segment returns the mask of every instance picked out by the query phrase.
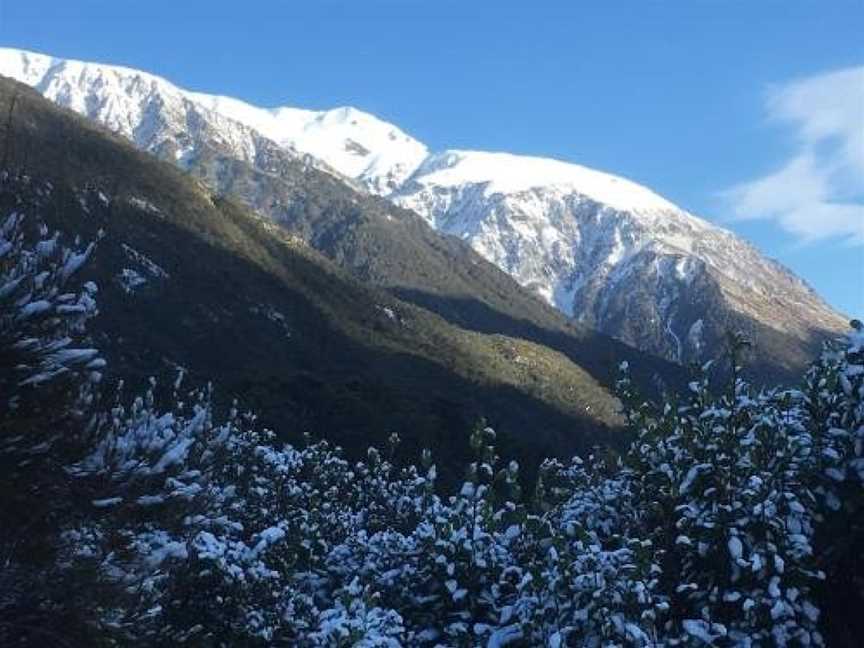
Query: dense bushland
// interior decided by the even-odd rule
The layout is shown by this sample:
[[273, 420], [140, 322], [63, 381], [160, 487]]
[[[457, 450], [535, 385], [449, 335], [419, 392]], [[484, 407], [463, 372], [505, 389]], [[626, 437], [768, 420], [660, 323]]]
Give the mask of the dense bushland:
[[[96, 286], [74, 280], [93, 245], [66, 245], [44, 228], [31, 240], [19, 215], [11, 215], [0, 228], [0, 407], [0, 642], [4, 645], [398, 646], [805, 645], [855, 645], [856, 602], [864, 600], [860, 564], [864, 470], [864, 332], [859, 323], [811, 366], [798, 389], [756, 390], [733, 372], [727, 387], [709, 385], [707, 367], [678, 398], [655, 404], [640, 399], [623, 368], [619, 391], [633, 442], [624, 454], [603, 451], [567, 462], [545, 461], [531, 492], [522, 492], [519, 464], [497, 456], [494, 431], [480, 424], [469, 436], [474, 457], [457, 492], [443, 494], [436, 484], [437, 449], [425, 450], [415, 466], [396, 462], [398, 437], [354, 463], [325, 440], [285, 447], [237, 406], [217, 417], [209, 388], [186, 390], [181, 375], [160, 400], [156, 384], [139, 396], [101, 385], [104, 362], [87, 340], [85, 323], [96, 311]], [[743, 340], [732, 339], [733, 368]]]

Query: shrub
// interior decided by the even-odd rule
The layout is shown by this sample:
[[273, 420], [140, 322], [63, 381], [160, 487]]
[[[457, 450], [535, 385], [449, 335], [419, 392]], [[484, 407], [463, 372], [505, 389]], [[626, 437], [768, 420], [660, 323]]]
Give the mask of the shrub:
[[[11, 216], [0, 229], [0, 380], [5, 401], [0, 419], [0, 459], [6, 497], [0, 541], [6, 560], [0, 568], [0, 638], [6, 643], [193, 645], [400, 646], [821, 645], [819, 599], [842, 608], [821, 583], [850, 569], [848, 549], [861, 547], [862, 483], [864, 479], [864, 333], [858, 324], [843, 343], [831, 346], [807, 374], [800, 390], [758, 390], [742, 381], [733, 361], [732, 380], [717, 394], [702, 370], [683, 397], [656, 404], [641, 402], [624, 369], [619, 389], [633, 443], [621, 456], [599, 451], [583, 459], [544, 461], [532, 496], [521, 492], [518, 463], [497, 457], [494, 431], [480, 423], [469, 438], [474, 457], [457, 492], [439, 494], [432, 453], [424, 450], [418, 465], [396, 465], [396, 436], [384, 452], [372, 448], [364, 461], [352, 462], [326, 441], [286, 447], [235, 406], [223, 416], [215, 414], [211, 388], [184, 390], [180, 375], [167, 402], [160, 404], [154, 382], [143, 395], [126, 397], [121, 384], [111, 402], [101, 402], [97, 388], [104, 362], [86, 342], [84, 324], [95, 312], [95, 286], [74, 284], [74, 273], [92, 252], [92, 246], [66, 248], [43, 228], [29, 247], [19, 216]], [[852, 577], [844, 594], [861, 597], [864, 586]], [[831, 637], [841, 636], [837, 622], [828, 625]]]

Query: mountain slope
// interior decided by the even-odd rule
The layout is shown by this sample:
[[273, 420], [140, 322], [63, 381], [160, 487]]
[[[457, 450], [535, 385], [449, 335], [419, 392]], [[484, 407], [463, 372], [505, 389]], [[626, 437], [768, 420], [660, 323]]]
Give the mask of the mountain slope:
[[177, 366], [186, 367], [194, 378], [214, 379], [221, 392], [259, 410], [279, 431], [317, 431], [357, 452], [397, 431], [413, 452], [424, 444], [455, 455], [467, 452], [467, 430], [481, 414], [501, 430], [503, 449], [531, 458], [550, 453], [564, 455], [592, 443], [613, 440], [617, 403], [606, 388], [561, 353], [517, 337], [468, 331], [386, 292], [363, 285], [295, 237], [233, 201], [220, 198], [172, 166], [141, 153], [71, 113], [55, 107], [24, 86], [0, 78], [0, 114], [8, 115], [14, 99], [11, 126], [2, 136], [2, 153], [12, 171], [0, 174], [0, 209], [25, 211], [34, 227], [39, 219], [88, 240], [101, 237], [87, 277], [98, 282], [101, 314], [96, 322], [97, 343], [107, 352], [114, 375], [138, 384], [151, 374], [171, 379]]
[[[181, 160], [180, 166], [202, 180], [221, 195], [236, 196], [364, 281], [390, 290], [397, 296], [436, 312], [458, 326], [485, 333], [500, 333], [527, 339], [560, 351], [604, 385], [613, 386], [619, 362], [627, 360], [634, 368], [640, 381], [649, 391], [658, 379], [679, 385], [681, 373], [667, 364], [572, 322], [522, 289], [513, 279], [457, 239], [436, 233], [419, 217], [367, 192], [360, 191], [332, 168], [279, 145], [243, 125], [229, 121], [230, 135], [222, 135], [225, 122], [163, 81], [145, 75], [131, 76], [129, 70], [47, 60], [32, 75], [47, 80], [36, 88], [62, 103], [69, 105], [131, 140], [139, 147], [169, 161]], [[129, 129], [117, 115], [147, 115], [147, 128]], [[71, 100], [81, 83], [87, 88], [88, 101]], [[34, 67], [38, 55], [24, 55], [27, 71]], [[185, 124], [194, 123], [194, 137]]]
[[812, 289], [779, 264], [765, 258], [743, 240], [688, 213], [636, 183], [571, 164], [551, 160], [479, 152], [451, 151], [428, 158], [391, 200], [424, 216], [437, 229], [465, 239], [481, 254], [578, 321], [615, 336], [653, 353], [679, 362], [702, 361], [720, 349], [727, 329], [747, 329], [756, 342], [759, 362], [791, 373], [813, 355], [821, 336], [844, 328], [846, 320], [827, 306]]
[[[649, 352], [679, 362], [702, 361], [721, 352], [727, 329], [745, 329], [756, 342], [756, 362], [762, 378], [787, 378], [810, 359], [824, 337], [844, 327], [846, 322], [799, 279], [730, 233], [687, 213], [649, 190], [627, 180], [563, 162], [503, 154], [457, 151], [429, 154], [424, 146], [394, 127], [351, 108], [319, 113], [287, 108], [261, 109], [233, 99], [184, 91], [157, 77], [125, 68], [60, 60], [13, 50], [0, 50], [0, 71], [32, 85], [48, 97], [98, 121], [135, 142], [137, 146], [187, 168], [221, 193], [235, 193], [261, 213], [274, 219], [359, 276], [429, 304], [429, 291], [442, 309], [441, 293], [450, 293], [447, 267], [428, 263], [430, 247], [453, 247], [409, 224], [411, 217], [356, 194], [357, 208], [327, 199], [320, 205], [322, 193], [303, 190], [311, 179], [329, 175], [327, 195], [344, 194], [342, 184], [386, 196], [392, 203], [417, 212], [435, 229], [458, 238], [548, 303], [585, 326], [571, 329], [595, 328]], [[450, 316], [465, 316], [455, 305], [463, 295], [449, 295]], [[465, 286], [477, 295], [477, 281]]]

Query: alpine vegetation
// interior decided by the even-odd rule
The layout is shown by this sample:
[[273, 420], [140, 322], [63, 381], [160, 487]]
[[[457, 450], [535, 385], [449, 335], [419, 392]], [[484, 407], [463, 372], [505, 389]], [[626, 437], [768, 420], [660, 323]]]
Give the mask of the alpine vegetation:
[[735, 370], [742, 338], [731, 339], [732, 377], [723, 389], [709, 384], [706, 366], [685, 395], [655, 404], [640, 399], [623, 366], [619, 388], [632, 444], [621, 454], [599, 449], [588, 457], [545, 461], [532, 488], [521, 482], [519, 464], [497, 456], [494, 431], [481, 423], [469, 434], [473, 456], [460, 487], [448, 494], [436, 480], [436, 455], [427, 449], [413, 466], [396, 461], [397, 436], [356, 463], [325, 440], [287, 447], [236, 405], [223, 414], [214, 406], [211, 387], [185, 390], [182, 377], [162, 391], [155, 382], [140, 396], [101, 386], [104, 361], [88, 341], [85, 324], [96, 312], [96, 286], [75, 279], [94, 246], [66, 245], [55, 235], [14, 214], [0, 227], [0, 478], [4, 495], [0, 533], [0, 641], [3, 645], [388, 646], [820, 646], [845, 622], [838, 599], [864, 601], [861, 579], [841, 593], [831, 587], [847, 556], [864, 547], [861, 520], [864, 493], [864, 331], [858, 322], [810, 368], [798, 389], [755, 390]]

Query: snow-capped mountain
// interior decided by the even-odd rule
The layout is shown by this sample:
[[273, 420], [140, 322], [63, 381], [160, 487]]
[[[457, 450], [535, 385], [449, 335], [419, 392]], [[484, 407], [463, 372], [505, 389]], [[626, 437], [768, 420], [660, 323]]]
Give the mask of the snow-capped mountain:
[[287, 107], [262, 109], [233, 98], [194, 93], [187, 93], [192, 100], [220, 115], [228, 117], [253, 129], [282, 146], [291, 148], [323, 160], [342, 174], [358, 181], [371, 192], [381, 195], [388, 194], [400, 186], [429, 153], [426, 147], [394, 126], [366, 113], [351, 107], [343, 107], [325, 111], [313, 111]]
[[49, 99], [99, 122], [115, 132], [131, 140], [140, 148], [155, 153], [165, 153], [169, 147], [175, 160], [182, 164], [199, 142], [212, 138], [238, 158], [250, 161], [255, 157], [254, 132], [193, 101], [182, 91], [165, 80], [143, 72], [121, 67], [95, 65], [9, 49], [0, 49], [0, 73], [32, 86]]
[[[423, 215], [435, 229], [464, 238], [478, 252], [568, 315], [649, 351], [679, 361], [698, 360], [709, 347], [715, 350], [727, 326], [744, 324], [745, 318], [803, 339], [814, 329], [836, 329], [845, 323], [804, 282], [736, 236], [686, 212], [650, 190], [625, 179], [576, 165], [547, 159], [488, 152], [448, 151], [430, 156], [390, 199]], [[737, 322], [728, 311], [742, 316]], [[718, 299], [726, 306], [717, 310]]]
[[[287, 107], [263, 109], [232, 98], [187, 91], [151, 74], [127, 68], [65, 60], [18, 50], [0, 49], [0, 73], [31, 85], [48, 98], [89, 117], [132, 140], [139, 147], [185, 166], [209, 152], [242, 161], [271, 174], [279, 174], [274, 159], [301, 159], [417, 213], [435, 229], [459, 237], [530, 290], [573, 318], [653, 353], [679, 361], [698, 360], [717, 351], [728, 328], [748, 328], [768, 350], [788, 346], [789, 339], [806, 346], [814, 332], [839, 330], [846, 320], [827, 306], [804, 282], [736, 236], [689, 213], [646, 188], [622, 178], [557, 160], [475, 151], [434, 152], [389, 123], [350, 107], [318, 112]], [[241, 192], [243, 199], [276, 218], [280, 205], [271, 206], [268, 195], [255, 195], [255, 187]], [[222, 164], [208, 179], [219, 185], [227, 171]]]
[[262, 149], [273, 143], [298, 155], [311, 156], [347, 178], [355, 179], [368, 190], [380, 194], [389, 193], [403, 182], [428, 154], [426, 147], [393, 126], [361, 111], [348, 107], [324, 111], [314, 111], [285, 107], [262, 109], [233, 98], [186, 91], [159, 77], [129, 68], [62, 59], [19, 50], [0, 48], [0, 73], [32, 86], [49, 99], [99, 122], [131, 140], [142, 149], [165, 156], [168, 148], [181, 166], [204, 143], [249, 163], [261, 162]]

